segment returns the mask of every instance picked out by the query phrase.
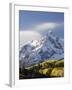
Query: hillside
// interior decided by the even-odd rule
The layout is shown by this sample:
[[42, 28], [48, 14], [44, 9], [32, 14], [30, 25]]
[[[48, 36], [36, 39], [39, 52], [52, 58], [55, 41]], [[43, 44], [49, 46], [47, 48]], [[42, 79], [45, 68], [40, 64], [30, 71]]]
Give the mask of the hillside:
[[64, 75], [64, 60], [47, 60], [43, 62], [42, 63], [36, 64], [26, 68], [24, 67], [21, 69], [20, 67], [19, 72], [19, 79], [24, 79], [37, 78], [46, 78], [59, 77], [63, 77]]

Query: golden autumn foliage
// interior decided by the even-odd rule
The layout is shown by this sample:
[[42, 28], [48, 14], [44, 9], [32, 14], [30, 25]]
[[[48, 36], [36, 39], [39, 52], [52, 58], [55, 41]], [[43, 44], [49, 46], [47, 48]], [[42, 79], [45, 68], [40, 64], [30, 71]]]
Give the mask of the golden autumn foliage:
[[43, 74], [43, 77], [51, 77], [49, 78], [54, 77], [63, 77], [64, 75], [64, 60], [47, 60], [43, 62], [38, 64], [33, 65], [24, 69], [23, 70], [21, 74], [22, 75], [23, 73], [24, 77], [24, 78], [31, 77], [29, 78], [33, 77], [32, 78], [36, 77], [40, 77], [41, 75], [41, 78]]

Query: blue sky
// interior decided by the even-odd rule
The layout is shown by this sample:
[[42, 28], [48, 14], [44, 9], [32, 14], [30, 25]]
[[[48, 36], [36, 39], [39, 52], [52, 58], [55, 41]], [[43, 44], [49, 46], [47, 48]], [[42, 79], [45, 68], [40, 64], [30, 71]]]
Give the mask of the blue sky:
[[[47, 12], [41, 11], [43, 12], [39, 11], [28, 11], [20, 10], [19, 13], [19, 27], [21, 34], [20, 35], [21, 39], [31, 37], [31, 39], [33, 38], [34, 39], [37, 37], [41, 38], [39, 37], [41, 37], [46, 33], [47, 33], [48, 30], [53, 30], [53, 32], [57, 35], [62, 38], [64, 38], [64, 13], [58, 12]], [[27, 41], [30, 40], [30, 39], [27, 39]], [[28, 35], [33, 34], [30, 36]], [[37, 35], [38, 33], [38, 37]], [[21, 41], [23, 41], [22, 39]], [[35, 38], [34, 37], [35, 35]]]

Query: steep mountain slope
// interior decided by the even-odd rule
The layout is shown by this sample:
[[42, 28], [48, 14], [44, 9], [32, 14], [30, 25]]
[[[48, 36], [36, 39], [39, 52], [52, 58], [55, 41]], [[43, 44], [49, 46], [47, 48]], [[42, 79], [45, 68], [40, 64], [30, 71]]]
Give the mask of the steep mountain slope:
[[19, 56], [20, 68], [24, 67], [28, 67], [32, 65], [37, 64], [46, 60], [57, 60], [64, 59], [64, 43], [62, 39], [56, 36], [51, 32], [53, 31], [49, 31], [44, 37], [39, 40], [34, 40], [30, 42], [29, 42], [22, 47], [19, 53]]

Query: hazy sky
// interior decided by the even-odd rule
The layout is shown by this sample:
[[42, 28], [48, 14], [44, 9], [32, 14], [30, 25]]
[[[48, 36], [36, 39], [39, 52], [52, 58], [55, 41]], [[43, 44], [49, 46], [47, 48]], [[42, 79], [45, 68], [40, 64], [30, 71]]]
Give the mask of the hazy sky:
[[19, 22], [20, 36], [20, 45], [23, 45], [24, 43], [33, 39], [34, 41], [34, 39], [38, 39], [44, 36], [48, 31], [48, 30], [52, 30], [54, 34], [58, 35], [59, 37], [64, 38], [64, 13], [54, 12], [46, 12], [42, 11], [44, 12], [40, 11], [28, 11], [20, 10], [19, 13]]

